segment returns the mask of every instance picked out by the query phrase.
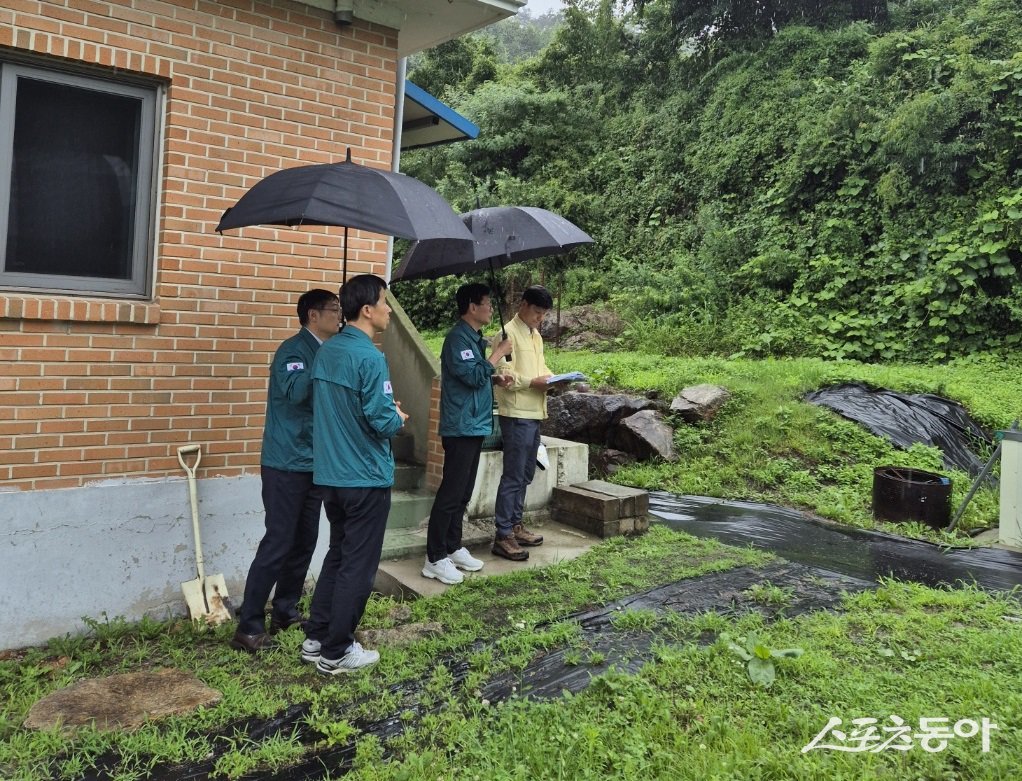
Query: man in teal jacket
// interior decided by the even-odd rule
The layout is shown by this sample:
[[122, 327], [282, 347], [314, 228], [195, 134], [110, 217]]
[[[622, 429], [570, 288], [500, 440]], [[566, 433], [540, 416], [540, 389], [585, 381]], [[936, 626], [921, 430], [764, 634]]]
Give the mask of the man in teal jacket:
[[439, 432], [444, 450], [443, 475], [430, 514], [427, 536], [427, 556], [421, 575], [451, 585], [462, 582], [463, 576], [459, 570], [478, 571], [484, 565], [462, 546], [463, 517], [472, 495], [484, 438], [492, 432], [493, 384], [497, 380], [510, 382], [511, 378], [495, 374], [495, 367], [510, 351], [510, 340], [504, 339], [497, 344], [487, 360], [486, 355], [487, 343], [480, 330], [491, 321], [493, 310], [489, 289], [486, 285], [475, 283], [461, 286], [456, 292], [459, 320], [446, 336], [441, 353], [441, 388]]
[[314, 482], [322, 488], [327, 518], [330, 524], [330, 543], [313, 596], [301, 654], [304, 661], [315, 662], [320, 673], [328, 675], [351, 671], [377, 662], [379, 652], [363, 649], [353, 635], [364, 611], [380, 560], [394, 477], [394, 462], [389, 439], [400, 431], [407, 417], [394, 398], [386, 359], [372, 340], [388, 327], [391, 310], [385, 300], [386, 282], [374, 275], [357, 275], [344, 283], [340, 297], [345, 327], [319, 351], [313, 369], [313, 412]]
[[[320, 492], [313, 484], [312, 365], [321, 344], [337, 333], [340, 317], [339, 298], [328, 290], [314, 289], [302, 294], [296, 307], [302, 329], [280, 345], [271, 362], [261, 459], [262, 498], [265, 512], [265, 532], [249, 570], [237, 629], [230, 646], [255, 653], [271, 646], [270, 634], [302, 622], [297, 607], [317, 541], [322, 503]], [[274, 586], [269, 635], [266, 631], [264, 608]]]

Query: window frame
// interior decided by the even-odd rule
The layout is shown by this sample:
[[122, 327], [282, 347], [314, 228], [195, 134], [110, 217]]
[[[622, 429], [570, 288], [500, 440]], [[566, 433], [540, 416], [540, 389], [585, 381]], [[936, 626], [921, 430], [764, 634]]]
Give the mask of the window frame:
[[[0, 292], [41, 292], [68, 295], [95, 295], [120, 298], [151, 299], [155, 264], [162, 118], [165, 95], [164, 85], [131, 78], [114, 79], [100, 74], [51, 68], [34, 63], [0, 58]], [[17, 83], [20, 76], [78, 88], [103, 92], [140, 100], [137, 184], [130, 267], [131, 273], [128, 279], [5, 271], [8, 222], [9, 223]]]

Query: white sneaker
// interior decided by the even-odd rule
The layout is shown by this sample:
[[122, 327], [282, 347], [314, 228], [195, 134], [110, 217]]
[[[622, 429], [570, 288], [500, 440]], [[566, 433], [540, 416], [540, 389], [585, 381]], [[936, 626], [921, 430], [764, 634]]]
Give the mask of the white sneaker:
[[449, 585], [453, 585], [461, 583], [464, 577], [457, 569], [450, 558], [445, 558], [435, 562], [429, 562], [428, 557], [422, 570], [422, 575], [427, 578], [436, 579], [445, 584]]
[[380, 657], [379, 652], [364, 649], [359, 642], [354, 642], [340, 659], [330, 660], [320, 657], [316, 665], [317, 671], [324, 675], [334, 675], [354, 671], [378, 662]]
[[465, 547], [462, 547], [447, 557], [455, 567], [470, 572], [476, 572], [483, 568], [484, 562], [471, 556], [469, 552]]
[[304, 662], [315, 663], [319, 661], [321, 657], [320, 651], [321, 649], [321, 642], [313, 639], [307, 639], [303, 641], [301, 648], [301, 657]]

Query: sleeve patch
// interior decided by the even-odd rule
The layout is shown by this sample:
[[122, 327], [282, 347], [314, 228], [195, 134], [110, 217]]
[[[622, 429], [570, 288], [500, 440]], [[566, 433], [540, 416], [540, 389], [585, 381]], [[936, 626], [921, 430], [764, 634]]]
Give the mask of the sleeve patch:
[[386, 379], [383, 384], [383, 393], [386, 395], [393, 395], [392, 382]]
[[462, 351], [460, 355], [463, 360], [472, 360], [475, 356], [473, 350], [467, 349]]
[[305, 368], [305, 363], [298, 361], [294, 362], [290, 362], [286, 364], [286, 371], [290, 372], [304, 370]]

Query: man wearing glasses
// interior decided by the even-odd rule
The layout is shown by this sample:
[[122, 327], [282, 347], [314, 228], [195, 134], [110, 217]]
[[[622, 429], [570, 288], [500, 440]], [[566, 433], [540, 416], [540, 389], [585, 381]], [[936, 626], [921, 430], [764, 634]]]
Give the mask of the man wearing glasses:
[[[322, 343], [338, 333], [341, 307], [337, 295], [324, 289], [312, 289], [299, 297], [296, 309], [302, 329], [280, 345], [271, 362], [261, 459], [262, 498], [265, 514], [265, 531], [248, 574], [237, 630], [229, 644], [234, 648], [254, 653], [270, 648], [274, 643], [270, 636], [290, 627], [303, 624], [297, 608], [317, 541], [322, 503], [321, 490], [313, 484], [312, 363]], [[275, 586], [268, 634], [265, 622], [265, 605]]]

